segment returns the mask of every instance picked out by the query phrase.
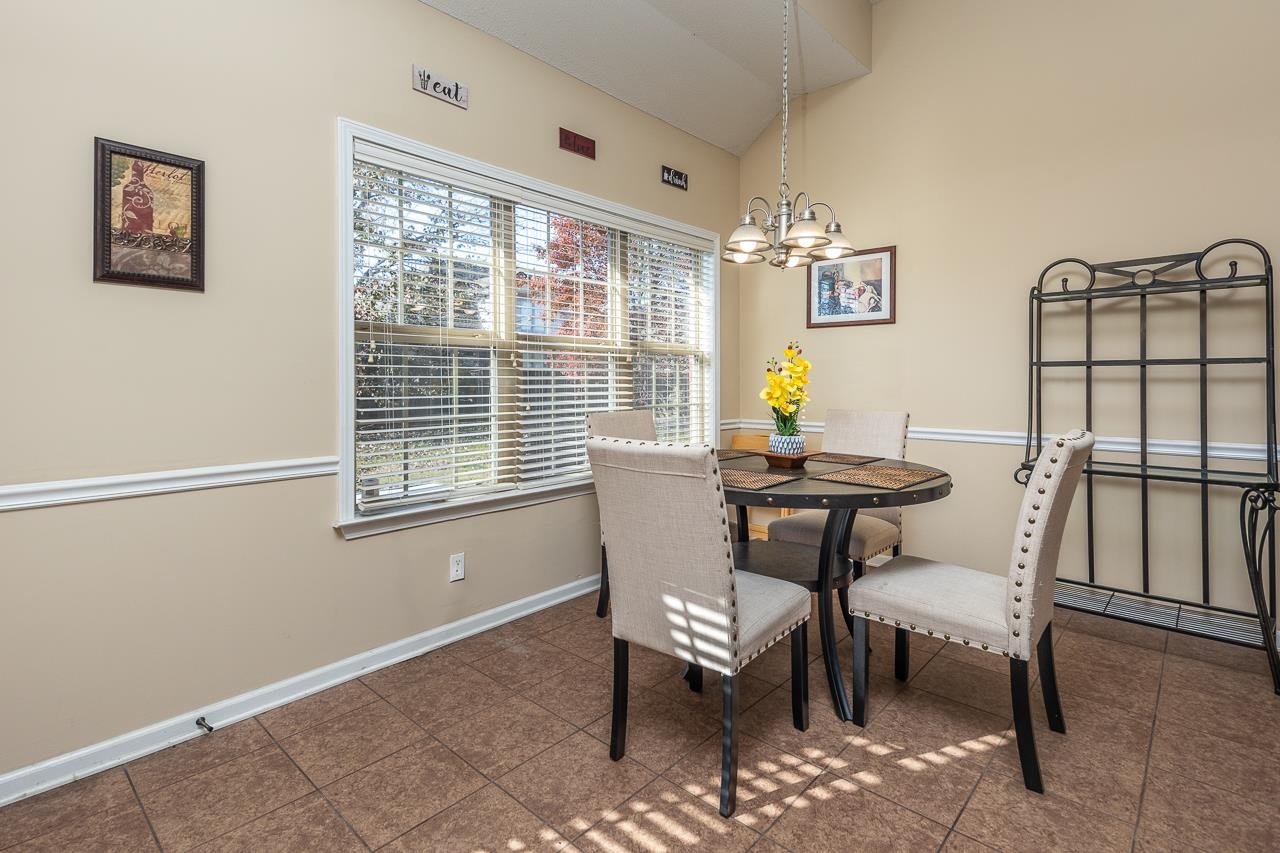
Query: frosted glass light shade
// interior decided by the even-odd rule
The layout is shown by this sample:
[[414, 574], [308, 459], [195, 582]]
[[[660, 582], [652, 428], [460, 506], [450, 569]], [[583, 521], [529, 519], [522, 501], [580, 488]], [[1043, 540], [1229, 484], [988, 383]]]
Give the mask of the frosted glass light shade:
[[810, 250], [808, 255], [816, 260], [834, 260], [852, 256], [856, 253], [856, 249], [844, 235], [836, 223], [834, 231], [828, 226], [827, 236], [831, 239], [827, 245]]
[[735, 252], [755, 253], [772, 246], [761, 228], [749, 220], [736, 227], [725, 245], [727, 250]]
[[749, 264], [762, 262], [766, 259], [764, 255], [757, 252], [742, 252], [727, 250], [721, 254], [722, 259], [726, 261], [738, 264]]
[[802, 219], [796, 221], [788, 231], [780, 245], [795, 249], [808, 250], [824, 246], [830, 243], [830, 239], [814, 218]]

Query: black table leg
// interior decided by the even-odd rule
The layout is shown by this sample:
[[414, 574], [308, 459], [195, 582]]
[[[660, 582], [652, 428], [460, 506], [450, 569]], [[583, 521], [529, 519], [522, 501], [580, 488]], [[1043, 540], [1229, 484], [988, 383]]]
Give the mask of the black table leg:
[[737, 537], [739, 542], [745, 542], [749, 541], [750, 536], [747, 505], [736, 505], [738, 534]]
[[842, 720], [848, 721], [853, 719], [849, 698], [844, 687], [838, 654], [831, 595], [837, 562], [847, 558], [847, 541], [856, 511], [851, 509], [838, 509], [829, 511], [823, 534], [819, 560], [818, 608], [821, 644], [828, 683], [837, 716]]

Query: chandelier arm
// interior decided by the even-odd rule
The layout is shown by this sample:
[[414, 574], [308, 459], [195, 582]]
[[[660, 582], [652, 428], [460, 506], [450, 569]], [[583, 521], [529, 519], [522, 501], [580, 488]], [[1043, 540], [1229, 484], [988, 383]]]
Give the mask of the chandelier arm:
[[832, 206], [822, 201], [814, 201], [808, 206], [812, 207], [816, 207], [820, 206], [826, 208], [830, 215], [832, 221], [837, 221], [838, 218]]

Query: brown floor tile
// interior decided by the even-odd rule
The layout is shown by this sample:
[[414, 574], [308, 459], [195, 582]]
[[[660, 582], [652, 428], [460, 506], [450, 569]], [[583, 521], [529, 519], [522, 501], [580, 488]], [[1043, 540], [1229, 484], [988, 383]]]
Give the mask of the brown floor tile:
[[[588, 615], [574, 602], [566, 602], [542, 610], [521, 618], [514, 623], [527, 631], [529, 636], [537, 636], [565, 625], [571, 622], [587, 618], [595, 618], [593, 609]], [[608, 617], [596, 621], [608, 622]]]
[[543, 640], [587, 660], [597, 659], [602, 653], [611, 650], [613, 640], [610, 618], [581, 618], [539, 635], [539, 639]]
[[1041, 851], [1052, 850], [1125, 851], [1131, 848], [1133, 830], [1132, 825], [1051, 793], [1039, 794], [1027, 791], [1021, 781], [988, 773], [982, 778], [956, 824], [955, 830], [987, 845], [1006, 851]]
[[[947, 643], [937, 654], [939, 666], [943, 661], [958, 661], [965, 664], [984, 669], [1001, 676], [1007, 681], [1010, 673], [1010, 659], [1002, 655], [983, 650], [979, 647], [952, 643]], [[1034, 681], [1039, 675], [1038, 661], [1034, 657], [1029, 663], [1030, 678]], [[915, 673], [913, 659], [913, 674]]]
[[[655, 692], [690, 708], [695, 709], [719, 723], [723, 713], [723, 697], [721, 675], [705, 669], [702, 692], [693, 692], [686, 681], [677, 677], [663, 679], [651, 688]], [[773, 684], [740, 671], [738, 676], [739, 712], [744, 713], [776, 688]]]
[[809, 728], [802, 732], [795, 728], [793, 722], [790, 685], [776, 688], [762, 700], [740, 715], [740, 731], [765, 742], [824, 769], [828, 763], [844, 750], [861, 731], [861, 727], [842, 721], [837, 717], [824, 685], [823, 693], [810, 696]]
[[1170, 723], [1202, 731], [1252, 747], [1280, 753], [1280, 703], [1273, 697], [1263, 697], [1252, 701], [1244, 702], [1229, 696], [1211, 694], [1172, 681], [1162, 685], [1156, 723]]
[[989, 853], [995, 849], [968, 837], [953, 831], [948, 837], [941, 849], [940, 853]]
[[[721, 726], [705, 715], [693, 713], [685, 706], [652, 691], [641, 688], [630, 691], [627, 722], [626, 755], [657, 773], [661, 773], [695, 748]], [[609, 713], [583, 729], [602, 743], [609, 744], [611, 736], [612, 719]]]
[[573, 839], [602, 819], [609, 810], [614, 808], [651, 781], [655, 774], [637, 762], [626, 757], [616, 763], [610, 759], [607, 746], [584, 732], [579, 732], [538, 755], [498, 780], [500, 786], [567, 838]]
[[[1144, 782], [1152, 727], [1152, 720], [1132, 716], [1109, 706], [1077, 699], [1064, 703], [1065, 735], [1050, 731], [1038, 690], [1032, 701], [1036, 744], [1046, 790], [1132, 823], [1136, 821]], [[1020, 781], [1022, 774], [1016, 739], [1010, 737], [1007, 743], [998, 748], [989, 770]]]
[[611, 710], [612, 694], [612, 672], [591, 663], [563, 671], [523, 691], [523, 695], [577, 727], [586, 726]]
[[1060, 638], [1059, 630], [1068, 626], [1076, 611], [1061, 607], [1055, 606], [1053, 609], [1053, 625], [1056, 637]]
[[485, 786], [487, 780], [439, 742], [428, 737], [324, 788], [324, 792], [332, 804], [370, 846], [376, 848], [387, 843], [471, 793]]
[[[737, 788], [737, 809], [733, 818], [758, 831], [763, 831], [779, 817], [787, 807], [821, 772], [820, 768], [750, 735], [739, 734], [739, 772]], [[718, 811], [721, 759], [721, 737], [714, 734], [663, 775]]]
[[116, 853], [134, 853], [159, 850], [141, 808], [135, 803], [100, 812], [82, 820], [60, 825], [57, 829], [8, 849], [12, 853]]
[[829, 772], [853, 782], [863, 788], [946, 826], [953, 824], [975, 787], [981, 775], [981, 768], [973, 763], [952, 760], [940, 752], [932, 750], [920, 755], [899, 747], [895, 742], [876, 740], [865, 735], [859, 737], [830, 764]]
[[592, 592], [576, 597], [556, 606], [568, 609], [575, 609], [584, 614], [588, 614], [594, 616], [596, 610], [598, 597], [598, 590], [593, 590]]
[[450, 644], [438, 650], [441, 654], [466, 663], [472, 663], [477, 660], [492, 655], [519, 644], [535, 636], [533, 629], [518, 622], [512, 622], [494, 628]]
[[747, 664], [742, 671], [754, 677], [775, 685], [789, 684], [791, 673], [791, 651], [788, 645], [778, 643], [773, 646]]
[[1245, 703], [1276, 702], [1274, 687], [1270, 675], [1245, 671], [1184, 657], [1167, 656], [1161, 680], [1166, 683], [1204, 692]]
[[136, 760], [125, 765], [138, 793], [142, 794], [165, 786], [271, 744], [271, 737], [256, 720], [251, 718], [197, 737]]
[[1068, 631], [1055, 647], [1056, 673], [1065, 708], [1071, 696], [1114, 706], [1136, 716], [1152, 716], [1154, 712], [1159, 693], [1163, 655], [1144, 648]]
[[272, 745], [142, 796], [141, 800], [157, 836], [166, 851], [185, 850], [213, 839], [299, 798], [315, 789], [279, 747]]
[[911, 681], [911, 687], [938, 695], [1002, 717], [1012, 718], [1012, 708], [1009, 676], [981, 667], [954, 660], [938, 654]]
[[365, 846], [319, 793], [312, 793], [197, 848], [200, 853], [257, 853], [264, 850], [273, 853], [355, 853], [366, 850]]
[[337, 717], [376, 700], [378, 696], [358, 679], [343, 683], [279, 707], [258, 716], [258, 721], [277, 741], [286, 738], [303, 730]]
[[1269, 676], [1269, 668], [1265, 651], [1261, 649], [1244, 647], [1179, 633], [1170, 633], [1166, 649], [1168, 655], [1194, 659], [1221, 666]]
[[13, 803], [0, 809], [0, 850], [51, 831], [64, 825], [82, 821], [99, 812], [124, 807], [137, 802], [124, 770], [117, 768], [93, 775]]
[[1274, 819], [1274, 808], [1159, 768], [1149, 770], [1142, 808], [1141, 822], [1150, 833], [1184, 842], [1206, 850], [1257, 851], [1274, 851], [1280, 848], [1280, 827]]
[[526, 698], [513, 696], [458, 723], [437, 732], [434, 736], [484, 775], [495, 778], [512, 769], [538, 753], [574, 733], [576, 727]]
[[761, 837], [751, 849], [751, 853], [790, 853], [785, 848], [773, 841], [765, 837]]
[[[652, 687], [665, 680], [673, 680], [685, 685], [679, 678], [685, 669], [685, 662], [671, 656], [631, 643], [628, 656], [629, 679], [631, 686]], [[612, 644], [607, 651], [591, 660], [592, 662], [612, 673]]]
[[1280, 760], [1274, 752], [1254, 748], [1205, 732], [1161, 721], [1156, 727], [1150, 755], [1151, 765], [1251, 799], [1269, 803], [1274, 808], [1280, 805]]
[[[1011, 720], [923, 691], [908, 687], [871, 722], [859, 740], [853, 743], [874, 755], [886, 755], [894, 751], [917, 757], [931, 764], [965, 762], [980, 770], [987, 765], [995, 751], [1010, 735]], [[841, 758], [847, 763], [856, 763], [847, 751]]]
[[509, 689], [471, 667], [454, 661], [446, 671], [420, 681], [405, 689], [386, 694], [390, 703], [429, 732], [449, 726], [500, 701], [512, 693]]
[[659, 851], [695, 850], [702, 853], [741, 853], [750, 849], [760, 840], [759, 834], [736, 821], [721, 819], [717, 810], [680, 788], [663, 779], [657, 779], [621, 805], [576, 840], [575, 846], [584, 851], [652, 853]]
[[519, 692], [567, 669], [582, 665], [582, 658], [539, 638], [533, 638], [476, 661], [473, 665], [475, 669], [491, 678], [508, 689]]
[[1133, 623], [1085, 612], [1077, 612], [1071, 617], [1069, 630], [1074, 633], [1088, 634], [1096, 637], [1137, 646], [1160, 652], [1164, 652], [1169, 632], [1155, 627]]
[[1133, 853], [1195, 853], [1198, 849], [1177, 839], [1155, 833], [1150, 830], [1144, 822], [1140, 821], [1137, 829]]
[[573, 849], [565, 839], [495, 785], [492, 784], [472, 794], [421, 824], [383, 849], [392, 853], [435, 853], [446, 850], [467, 851], [471, 853], [527, 853], [551, 853]]
[[769, 838], [792, 850], [893, 850], [909, 851], [936, 850], [948, 834], [948, 828], [868, 792], [848, 780], [825, 773], [806, 790], [766, 833]]
[[364, 675], [359, 680], [374, 691], [384, 697], [392, 693], [412, 689], [424, 683], [434, 681], [440, 676], [456, 671], [458, 664], [457, 659], [445, 653], [442, 648]]
[[281, 741], [280, 745], [317, 786], [323, 786], [384, 757], [423, 737], [423, 731], [410, 720], [386, 702], [377, 701]]

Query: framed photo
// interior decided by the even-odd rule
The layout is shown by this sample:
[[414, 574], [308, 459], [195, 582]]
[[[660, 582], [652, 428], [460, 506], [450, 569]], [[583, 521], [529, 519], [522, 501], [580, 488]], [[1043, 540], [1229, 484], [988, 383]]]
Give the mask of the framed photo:
[[94, 209], [94, 280], [203, 291], [203, 162], [166, 153], [95, 138]]
[[895, 246], [862, 250], [847, 258], [815, 262], [808, 267], [807, 328], [895, 323], [896, 288]]

